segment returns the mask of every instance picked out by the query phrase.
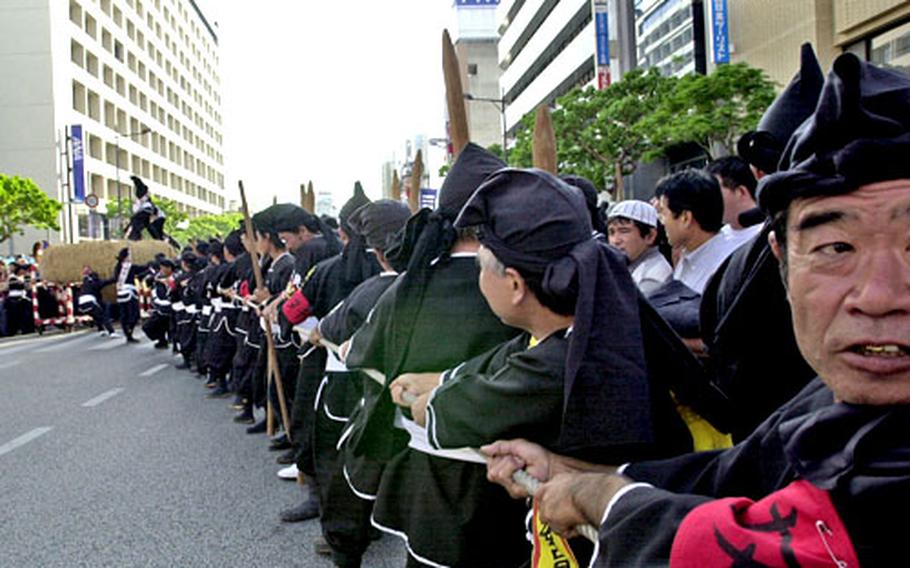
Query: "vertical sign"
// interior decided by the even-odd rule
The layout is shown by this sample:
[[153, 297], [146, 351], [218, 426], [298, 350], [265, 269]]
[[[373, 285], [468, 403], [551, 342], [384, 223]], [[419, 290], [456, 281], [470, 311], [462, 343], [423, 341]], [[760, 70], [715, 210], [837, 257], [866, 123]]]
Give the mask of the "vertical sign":
[[438, 190], [429, 188], [421, 188], [419, 191], [419, 207], [423, 208], [436, 209], [436, 201]]
[[71, 125], [71, 135], [73, 182], [73, 201], [79, 203], [83, 202], [85, 197], [84, 170], [84, 156], [83, 135], [81, 125]]
[[726, 0], [711, 0], [712, 11], [711, 15], [712, 25], [713, 60], [715, 64], [730, 63], [728, 15]]
[[595, 0], [594, 5], [594, 13], [596, 32], [596, 59], [598, 82], [598, 89], [604, 89], [609, 86], [611, 82], [609, 40], [610, 42], [609, 28], [608, 6], [606, 0]]

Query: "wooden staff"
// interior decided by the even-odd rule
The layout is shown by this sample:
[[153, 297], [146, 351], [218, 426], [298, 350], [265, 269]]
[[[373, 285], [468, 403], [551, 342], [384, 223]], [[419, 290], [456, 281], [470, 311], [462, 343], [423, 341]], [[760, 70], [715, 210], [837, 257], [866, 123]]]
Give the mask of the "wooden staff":
[[305, 209], [307, 200], [307, 192], [305, 184], [300, 184], [300, 206]]
[[457, 158], [460, 153], [470, 140], [464, 96], [461, 80], [461, 73], [458, 60], [449, 34], [446, 29], [443, 33], [443, 70], [445, 82], [449, 120], [449, 135], [452, 145], [454, 158]]
[[544, 170], [555, 175], [557, 174], [557, 151], [555, 135], [549, 109], [546, 105], [541, 105], [538, 109], [536, 115], [533, 142], [533, 163], [534, 167]]
[[420, 190], [424, 167], [422, 159], [422, 150], [418, 150], [412, 168], [410, 191], [408, 197], [409, 206], [413, 214], [420, 208]]
[[[277, 357], [270, 327], [265, 332], [267, 344], [267, 370], [268, 382], [271, 386], [273, 377], [277, 391], [281, 415], [287, 438], [291, 441], [290, 421], [285, 400], [280, 370], [277, 363]], [[249, 213], [243, 182], [239, 181], [239, 188], [247, 238], [250, 244], [250, 251], [253, 271], [257, 289], [264, 287], [264, 281], [259, 262], [259, 256], [255, 246], [255, 239], [252, 222]], [[274, 414], [270, 398], [267, 396], [267, 428], [270, 436], [274, 434]]]
[[400, 202], [401, 198], [401, 186], [397, 170], [393, 172], [390, 198], [396, 202]]
[[315, 214], [315, 195], [313, 187], [313, 183], [311, 180], [308, 182], [307, 195], [307, 202], [304, 208], [311, 213]]

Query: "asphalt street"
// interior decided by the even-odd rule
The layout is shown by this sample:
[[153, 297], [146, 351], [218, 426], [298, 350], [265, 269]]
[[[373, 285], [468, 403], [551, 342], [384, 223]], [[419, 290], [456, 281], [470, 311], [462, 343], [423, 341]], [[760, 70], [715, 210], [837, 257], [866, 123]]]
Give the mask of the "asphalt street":
[[[179, 361], [167, 351], [155, 350], [145, 337], [139, 345], [125, 345], [123, 338], [106, 338], [90, 332], [0, 342], [0, 567], [196, 566], [279, 567], [332, 567], [330, 560], [315, 555], [313, 543], [320, 533], [318, 520], [288, 525], [277, 520], [279, 511], [298, 503], [302, 494], [297, 484], [277, 478], [276, 452], [270, 452], [266, 435], [250, 435], [231, 419], [230, 399], [208, 400], [200, 379], [173, 366]], [[373, 544], [364, 560], [364, 567], [403, 566], [405, 557], [403, 544], [388, 536]]]

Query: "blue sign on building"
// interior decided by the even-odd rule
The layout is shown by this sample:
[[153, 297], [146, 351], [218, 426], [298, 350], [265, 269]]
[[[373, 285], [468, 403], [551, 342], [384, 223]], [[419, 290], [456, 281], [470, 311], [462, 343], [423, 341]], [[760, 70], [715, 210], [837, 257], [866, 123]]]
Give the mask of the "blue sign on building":
[[456, 6], [495, 6], [499, 4], [500, 0], [456, 0]]
[[713, 33], [713, 60], [715, 64], [730, 63], [728, 15], [726, 0], [712, 0], [712, 12], [711, 16]]
[[608, 13], [605, 11], [598, 11], [595, 15], [597, 50], [597, 64], [602, 66], [610, 64], [609, 38], [609, 24]]
[[84, 170], [84, 155], [83, 134], [81, 125], [73, 125], [71, 128], [71, 137], [73, 181], [73, 201], [79, 203], [83, 202], [85, 197]]

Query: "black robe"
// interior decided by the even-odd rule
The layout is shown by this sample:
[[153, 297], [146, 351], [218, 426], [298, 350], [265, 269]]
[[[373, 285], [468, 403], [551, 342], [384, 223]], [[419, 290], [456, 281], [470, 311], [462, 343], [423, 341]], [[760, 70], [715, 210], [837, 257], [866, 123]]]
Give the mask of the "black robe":
[[[372, 503], [359, 498], [351, 492], [344, 478], [343, 460], [339, 458], [337, 443], [352, 414], [359, 405], [364, 395], [364, 388], [378, 391], [378, 384], [360, 373], [354, 372], [328, 372], [321, 383], [315, 403], [316, 413], [312, 429], [313, 467], [320, 498], [320, 519], [323, 535], [336, 552], [358, 558], [369, 544], [369, 518], [372, 511]], [[338, 346], [349, 339], [366, 320], [367, 316], [386, 289], [395, 281], [397, 274], [383, 273], [368, 279], [353, 290], [348, 297], [320, 321], [319, 328], [322, 337]]]
[[[802, 477], [799, 472], [813, 470], [812, 461], [794, 461], [794, 437], [800, 428], [811, 424], [834, 407], [833, 394], [819, 379], [814, 379], [794, 398], [775, 412], [742, 442], [729, 450], [686, 455], [668, 460], [630, 464], [622, 473], [633, 480], [654, 485], [629, 491], [615, 503], [600, 529], [600, 553], [595, 566], [643, 566], [666, 565], [678, 526], [693, 509], [719, 498], [742, 497], [757, 500], [783, 489]], [[864, 446], [864, 450], [852, 454], [854, 429], [847, 427], [830, 430], [816, 442], [807, 446], [809, 452], [829, 444], [838, 458], [834, 462], [843, 471], [829, 495], [837, 512], [845, 525], [862, 566], [890, 566], [904, 555], [904, 528], [894, 515], [910, 506], [910, 449], [905, 436], [891, 434]], [[896, 407], [892, 410], [906, 424], [906, 407]], [[780, 511], [786, 516], [789, 508]]]
[[[484, 560], [503, 567], [529, 557], [521, 520], [525, 511], [524, 504], [512, 500], [485, 479], [485, 465], [435, 456], [407, 447], [409, 434], [394, 426], [396, 410], [386, 387], [364, 414], [365, 418], [351, 421], [350, 455], [346, 457], [345, 470], [353, 489], [361, 495], [375, 495], [374, 525], [407, 536], [411, 554], [446, 564], [459, 557], [467, 565], [477, 565], [482, 551]], [[398, 344], [389, 338], [400, 279], [383, 294], [365, 325], [354, 335], [347, 361], [348, 368], [374, 368], [387, 375], [398, 372], [442, 372], [515, 337], [520, 331], [502, 324], [489, 308], [478, 287], [478, 271], [475, 255], [458, 255], [452, 258], [442, 258], [433, 265], [407, 345]], [[452, 501], [442, 496], [459, 494], [466, 489], [478, 499], [467, 505], [471, 512], [452, 516]], [[446, 516], [463, 521], [457, 532], [444, 532], [444, 539], [428, 519]], [[376, 488], [376, 459], [388, 459]], [[515, 519], [515, 523], [493, 527], [503, 517]], [[396, 369], [386, 368], [387, 361], [400, 361]], [[434, 484], [426, 484], [425, 479], [436, 479]]]
[[798, 350], [793, 330], [790, 308], [779, 270], [779, 265], [767, 241], [770, 226], [766, 225], [756, 238], [737, 249], [717, 271], [704, 291], [700, 314], [702, 335], [708, 349], [708, 374], [729, 399], [731, 420], [730, 429], [735, 441], [743, 440], [770, 414], [800, 391], [815, 375]]

